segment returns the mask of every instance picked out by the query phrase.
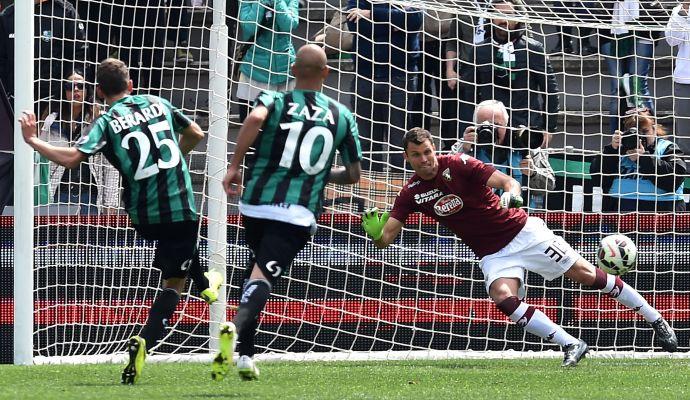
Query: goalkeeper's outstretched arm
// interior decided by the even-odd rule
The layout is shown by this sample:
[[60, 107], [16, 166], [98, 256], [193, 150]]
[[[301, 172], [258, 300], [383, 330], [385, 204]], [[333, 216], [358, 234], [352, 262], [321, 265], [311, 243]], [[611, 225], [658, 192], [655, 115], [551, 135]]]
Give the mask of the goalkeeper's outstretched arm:
[[501, 196], [500, 201], [502, 207], [507, 208], [520, 208], [523, 204], [521, 184], [513, 178], [497, 170], [488, 178], [486, 185], [495, 189], [500, 189], [504, 192]]
[[376, 208], [366, 210], [362, 217], [362, 226], [365, 231], [373, 240], [377, 248], [384, 248], [391, 244], [397, 237], [400, 233], [404, 223], [394, 218], [389, 218], [389, 212], [381, 212]]
[[404, 223], [394, 218], [389, 218], [383, 228], [382, 235], [378, 240], [373, 240], [377, 248], [381, 249], [385, 248], [389, 245], [396, 240], [402, 229]]

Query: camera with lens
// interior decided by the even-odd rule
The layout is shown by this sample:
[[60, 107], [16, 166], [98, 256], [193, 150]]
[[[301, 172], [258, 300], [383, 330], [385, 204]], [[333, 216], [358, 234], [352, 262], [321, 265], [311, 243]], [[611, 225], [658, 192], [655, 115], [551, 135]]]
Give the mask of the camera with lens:
[[514, 130], [511, 139], [511, 147], [519, 151], [523, 158], [529, 154], [529, 150], [539, 148], [542, 144], [544, 140], [544, 134], [540, 131], [533, 131], [523, 127], [520, 129]]
[[497, 133], [493, 125], [485, 122], [480, 125], [476, 128], [477, 136], [477, 144], [483, 145], [490, 144], [494, 144], [497, 137]]
[[625, 153], [630, 150], [634, 150], [638, 148], [638, 140], [641, 141], [643, 146], [646, 147], [647, 145], [647, 139], [645, 135], [640, 135], [636, 128], [631, 128], [627, 130], [622, 134], [620, 149], [621, 153]]

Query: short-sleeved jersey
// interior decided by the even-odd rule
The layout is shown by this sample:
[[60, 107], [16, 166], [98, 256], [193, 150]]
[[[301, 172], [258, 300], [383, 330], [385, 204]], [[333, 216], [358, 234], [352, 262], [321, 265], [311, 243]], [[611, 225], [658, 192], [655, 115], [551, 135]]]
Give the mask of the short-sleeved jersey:
[[107, 112], [99, 117], [90, 125], [85, 134], [77, 144], [77, 148], [89, 156], [102, 151], [108, 161], [122, 174], [124, 191], [123, 196], [126, 210], [134, 224], [153, 224], [193, 220], [197, 218], [189, 171], [178, 143], [178, 134], [192, 122], [179, 110], [173, 106], [166, 100], [155, 96], [142, 95], [124, 97], [112, 104]]
[[499, 198], [486, 184], [489, 178], [494, 173], [495, 168], [465, 154], [438, 156], [438, 173], [433, 180], [423, 180], [416, 174], [410, 178], [397, 197], [390, 216], [404, 223], [410, 213], [419, 212], [434, 219], [451, 230], [480, 258], [498, 251], [507, 245], [523, 228], [527, 220], [527, 214], [520, 208], [506, 209], [501, 207]]
[[242, 197], [242, 203], [254, 205], [281, 204], [291, 204], [303, 206], [318, 216], [322, 209], [323, 193], [337, 149], [345, 165], [361, 160], [361, 149], [356, 122], [350, 111], [344, 106], [318, 91], [294, 90], [287, 92], [261, 92], [256, 101], [256, 105], [262, 105], [268, 108], [269, 112], [262, 131], [254, 143], [255, 153], [247, 156], [246, 164], [248, 168], [244, 182], [245, 187]]

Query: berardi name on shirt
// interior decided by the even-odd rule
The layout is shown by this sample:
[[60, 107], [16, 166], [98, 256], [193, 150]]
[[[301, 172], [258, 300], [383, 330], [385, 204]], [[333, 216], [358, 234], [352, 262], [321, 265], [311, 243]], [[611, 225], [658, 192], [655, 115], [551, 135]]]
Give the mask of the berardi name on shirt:
[[142, 112], [135, 111], [129, 114], [115, 118], [109, 122], [109, 124], [114, 133], [118, 133], [123, 130], [127, 130], [135, 126], [137, 126], [154, 118], [160, 117], [165, 114], [165, 107], [159, 103], [154, 103], [140, 110]]

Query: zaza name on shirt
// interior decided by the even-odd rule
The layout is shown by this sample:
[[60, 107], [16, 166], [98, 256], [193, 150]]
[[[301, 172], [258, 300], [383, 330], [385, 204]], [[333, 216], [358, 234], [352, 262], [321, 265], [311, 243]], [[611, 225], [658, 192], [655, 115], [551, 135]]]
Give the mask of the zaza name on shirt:
[[[289, 108], [287, 114], [291, 116], [303, 117], [307, 120], [312, 121], [317, 121], [324, 122], [328, 121], [331, 125], [335, 124], [334, 117], [332, 113], [329, 109], [325, 109], [314, 105], [309, 106], [304, 104], [289, 102]], [[312, 111], [311, 113], [308, 107], [311, 107]]]

